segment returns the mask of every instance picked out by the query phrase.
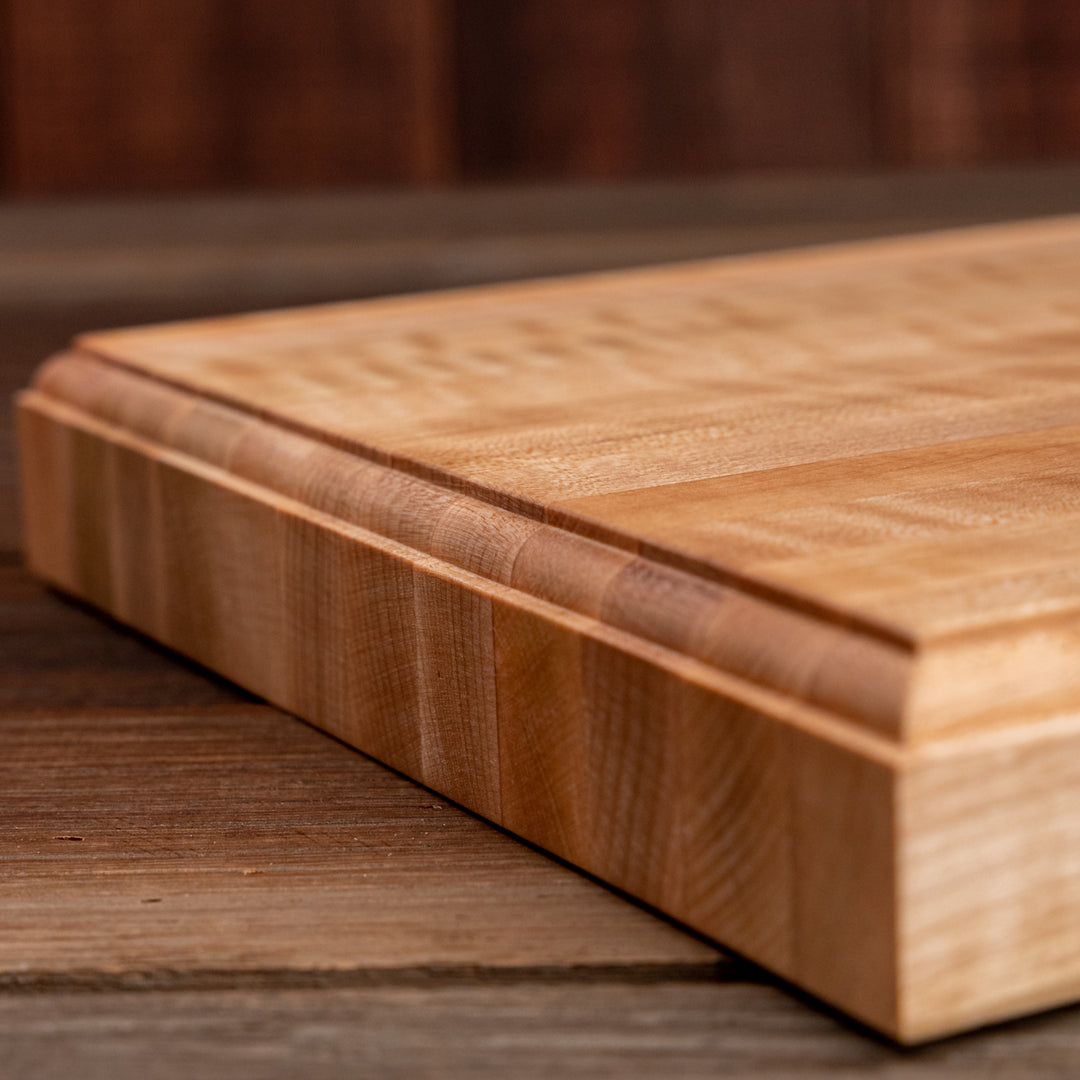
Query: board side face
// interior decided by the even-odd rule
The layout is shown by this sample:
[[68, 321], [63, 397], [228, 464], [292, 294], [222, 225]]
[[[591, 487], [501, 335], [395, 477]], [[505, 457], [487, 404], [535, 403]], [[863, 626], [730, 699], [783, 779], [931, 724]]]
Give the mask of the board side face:
[[895, 1033], [896, 981], [893, 843], [895, 769], [882, 738], [866, 749], [833, 724], [668, 648], [383, 536], [334, 514], [32, 391], [22, 397], [19, 413], [29, 558], [44, 577], [468, 807], [717, 939], [879, 1029]]
[[1080, 724], [1074, 714], [1049, 719], [1031, 728], [972, 734], [910, 763], [900, 774], [896, 796], [898, 859], [897, 901], [899, 974], [898, 1024], [907, 1039], [918, 1041], [1042, 1008], [1070, 1003], [1080, 998], [1080, 806], [1075, 796], [1080, 780]]
[[1080, 224], [1065, 220], [681, 267], [89, 335], [80, 346], [110, 365], [123, 366], [499, 509], [648, 558], [648, 563], [812, 615], [818, 625], [853, 627], [860, 642], [883, 641], [920, 657], [919, 670], [891, 680], [861, 679], [891, 699], [842, 708], [870, 728], [911, 743], [969, 727], [1011, 722], [1075, 705], [1080, 695], [1080, 640], [1075, 633], [1080, 587], [1073, 541], [1080, 505], [1074, 462], [1080, 448], [1079, 311]]

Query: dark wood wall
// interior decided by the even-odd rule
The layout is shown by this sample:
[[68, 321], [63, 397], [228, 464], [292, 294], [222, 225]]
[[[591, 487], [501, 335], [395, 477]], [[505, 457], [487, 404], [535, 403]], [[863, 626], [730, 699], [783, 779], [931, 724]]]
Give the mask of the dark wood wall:
[[1075, 0], [304, 0], [0, 0], [0, 177], [9, 195], [439, 183], [589, 177], [691, 176], [735, 170], [946, 166], [1080, 158], [1080, 3]]

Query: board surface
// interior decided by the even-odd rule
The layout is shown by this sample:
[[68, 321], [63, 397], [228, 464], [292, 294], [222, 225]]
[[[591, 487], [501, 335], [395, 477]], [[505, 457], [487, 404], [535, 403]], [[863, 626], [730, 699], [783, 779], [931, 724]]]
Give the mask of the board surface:
[[88, 335], [44, 367], [20, 404], [28, 553], [42, 575], [515, 831], [649, 901], [899, 1039], [915, 1040], [1080, 995], [1080, 808], [1070, 796], [1080, 778], [1079, 478], [1080, 222], [1064, 220], [711, 263]]

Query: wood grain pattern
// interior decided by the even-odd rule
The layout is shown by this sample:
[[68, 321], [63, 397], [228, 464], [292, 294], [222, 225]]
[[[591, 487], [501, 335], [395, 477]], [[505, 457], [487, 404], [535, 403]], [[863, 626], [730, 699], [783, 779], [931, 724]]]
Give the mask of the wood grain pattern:
[[145, 711], [134, 708], [2, 717], [5, 836], [0, 848], [0, 916], [7, 931], [0, 946], [0, 986], [194, 986], [248, 976], [266, 985], [377, 972], [431, 973], [494, 969], [528, 971], [573, 965], [646, 974], [699, 967], [702, 978], [731, 966], [716, 950], [631, 905], [314, 730], [263, 705]]
[[447, 140], [453, 134], [444, 0], [369, 0], [362, 4], [315, 0], [298, 19], [290, 5], [268, 0], [223, 4], [215, 0], [182, 0], [161, 14], [131, 0], [112, 0], [92, 10], [69, 0], [51, 0], [47, 5], [11, 0], [6, 5], [9, 190], [26, 193], [214, 189], [224, 186], [338, 186], [349, 183], [429, 182], [450, 177], [453, 167]]
[[505, 5], [493, 0], [461, 0], [456, 11], [462, 173], [469, 179], [493, 179], [573, 176], [706, 175], [726, 170], [866, 166], [874, 162], [872, 14], [875, 5], [864, 0], [832, 0], [794, 8], [780, 0], [615, 0], [583, 6], [566, 0]]
[[[0, 205], [0, 395], [7, 399], [28, 382], [41, 357], [61, 349], [80, 330], [480, 283], [509, 278], [588, 271], [883, 235], [1080, 210], [1080, 168], [1059, 167], [939, 174], [902, 173], [853, 176], [738, 178], [700, 182], [470, 190], [227, 197], [154, 201]], [[14, 550], [20, 543], [12, 411], [0, 410], [0, 535], [0, 550]]]
[[177, 0], [159, 18], [132, 0], [98, 0], [92, 12], [72, 0], [6, 0], [0, 7], [0, 119], [4, 190], [25, 194], [361, 185], [705, 175], [723, 172], [992, 164], [1075, 160], [1080, 149], [1080, 20], [1072, 0], [683, 0], [518, 0], [513, 5], [491, 0], [312, 0], [301, 10], [280, 0]]
[[[0, 1059], [13, 1075], [131, 1077], [188, 1075], [196, 1061], [204, 1075], [340, 1075], [345, 1068], [413, 1076], [598, 1075], [693, 1077], [725, 1075], [889, 1075], [969, 1078], [993, 1070], [1040, 1080], [1072, 1077], [1078, 1038], [1076, 1008], [913, 1051], [899, 1051], [768, 985], [750, 965], [686, 957], [679, 936], [662, 936], [629, 905], [600, 903], [589, 888], [556, 914], [570, 893], [565, 869], [492, 841], [459, 810], [272, 710], [222, 697], [212, 704], [210, 681], [131, 635], [65, 603], [6, 558], [0, 581], [0, 658], [19, 659], [14, 683], [6, 672], [4, 706], [14, 725], [0, 724], [0, 744], [18, 756], [19, 770], [7, 769], [2, 809], [29, 828], [7, 831], [0, 895], [28, 932], [17, 939], [48, 953], [49, 971], [24, 971], [10, 935], [0, 988]], [[414, 966], [388, 954], [396, 946], [414, 957], [422, 940], [438, 952], [439, 940], [424, 929], [478, 901], [489, 919], [485, 932], [468, 936], [458, 963]], [[216, 891], [243, 899], [268, 888], [242, 930], [246, 952], [203, 907]], [[343, 946], [340, 924], [327, 917], [339, 889], [374, 919]], [[132, 943], [126, 909], [150, 883], [162, 892], [160, 903], [137, 907], [141, 941]], [[378, 844], [332, 843], [341, 824], [359, 824]], [[298, 778], [318, 785], [323, 800], [280, 800]], [[273, 854], [269, 875], [227, 873], [230, 854], [244, 870]], [[504, 966], [508, 950], [533, 949], [537, 966]], [[49, 830], [44, 859], [28, 857], [26, 838]], [[404, 858], [415, 886], [403, 898], [397, 864]], [[87, 830], [82, 841], [51, 839], [73, 824]], [[314, 969], [311, 962], [327, 957], [361, 966]], [[652, 959], [613, 962], [615, 955], [639, 956], [651, 942]], [[278, 892], [292, 901], [290, 922], [279, 906]], [[370, 966], [374, 949], [389, 966]], [[241, 767], [249, 783], [229, 783]]]
[[26, 573], [13, 553], [6, 564], [0, 563], [0, 714], [26, 717], [59, 711], [170, 708], [180, 710], [251, 704], [252, 699], [239, 688], [189, 664], [144, 639], [104, 628], [99, 614], [62, 602]]
[[998, 1031], [905, 1052], [866, 1036], [765, 986], [680, 983], [641, 985], [554, 979], [542, 984], [525, 981], [483, 985], [424, 985], [291, 990], [176, 991], [166, 994], [100, 993], [0, 996], [0, 1034], [9, 1067], [15, 1074], [62, 1080], [75, 1068], [89, 1077], [184, 1077], [194, 1068], [210, 1080], [241, 1074], [265, 1080], [285, 1080], [299, 1075], [330, 1079], [357, 1072], [378, 1076], [497, 1080], [509, 1076], [543, 1080], [555, 1073], [571, 1077], [666, 1077], [675, 1080], [738, 1080], [753, 1075], [779, 1080], [884, 1076], [898, 1080], [967, 1080], [997, 1073], [1024, 1080], [1068, 1080], [1080, 1048], [1080, 1016], [1074, 1010]]
[[1077, 398], [1070, 360], [1078, 339], [1074, 291], [1080, 228], [1061, 221], [821, 251], [87, 336], [43, 369], [21, 407], [31, 561], [44, 576], [455, 799], [701, 929], [893, 1036], [912, 1041], [1075, 996], [1080, 986], [1079, 928], [1068, 860], [1080, 819], [1066, 799], [1077, 731], [1073, 530]]
[[876, 21], [879, 55], [878, 107], [880, 147], [885, 160], [944, 165], [991, 159], [1001, 161], [1075, 156], [1080, 148], [1077, 104], [1080, 93], [1080, 14], [1073, 4], [1033, 0], [896, 0], [878, 5]]

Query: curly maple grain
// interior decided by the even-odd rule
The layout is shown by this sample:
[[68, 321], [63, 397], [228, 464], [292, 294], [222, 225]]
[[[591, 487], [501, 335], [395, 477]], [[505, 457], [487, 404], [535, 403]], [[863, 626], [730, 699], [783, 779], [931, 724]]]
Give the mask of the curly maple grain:
[[675, 268], [89, 335], [43, 368], [20, 407], [30, 561], [40, 574], [451, 797], [667, 911], [900, 1039], [919, 1039], [1080, 994], [1080, 914], [1067, 851], [1080, 850], [1080, 821], [1067, 764], [1080, 752], [1080, 569], [1074, 535], [1080, 516], [1080, 386], [1073, 371], [1080, 344], [1080, 225], [1056, 222]]

